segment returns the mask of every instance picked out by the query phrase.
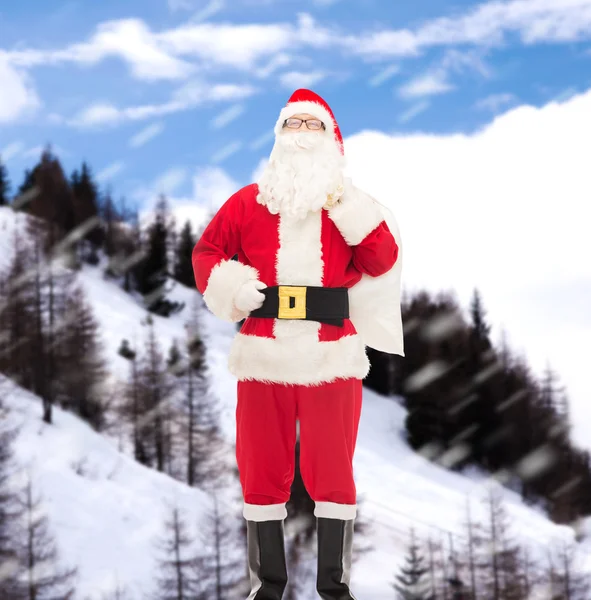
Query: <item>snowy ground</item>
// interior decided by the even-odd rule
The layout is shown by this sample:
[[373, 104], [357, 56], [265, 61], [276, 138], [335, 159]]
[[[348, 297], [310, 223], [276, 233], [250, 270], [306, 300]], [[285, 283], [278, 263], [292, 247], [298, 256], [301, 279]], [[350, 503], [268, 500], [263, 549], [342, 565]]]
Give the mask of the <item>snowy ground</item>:
[[[39, 399], [12, 386], [10, 394], [0, 385], [14, 421], [23, 426], [16, 445], [18, 463], [32, 466], [65, 562], [79, 566], [82, 597], [97, 600], [117, 581], [134, 591], [138, 600], [146, 598], [155, 567], [152, 540], [161, 532], [167, 504], [177, 503], [195, 528], [211, 504], [211, 497], [138, 464], [119, 450], [118, 439], [100, 436], [75, 417], [56, 408], [54, 426], [42, 424]], [[405, 410], [392, 398], [383, 398], [365, 389], [358, 445], [354, 461], [362, 518], [372, 524], [371, 544], [374, 548], [353, 566], [352, 588], [359, 600], [391, 600], [394, 594], [390, 586], [404, 553], [411, 525], [419, 535], [447, 536], [449, 532], [462, 536], [467, 497], [471, 497], [474, 520], [484, 520], [481, 500], [486, 477], [476, 472], [469, 476], [451, 473], [412, 452], [403, 440]], [[111, 282], [103, 280], [100, 269], [85, 267], [78, 277], [87, 292], [100, 325], [107, 360], [114, 378], [125, 380], [129, 364], [116, 353], [123, 338], [127, 338], [132, 346], [142, 347], [146, 329], [141, 323], [147, 314], [136, 301]], [[222, 424], [230, 453], [234, 435], [234, 412], [236, 400], [236, 381], [227, 371], [226, 358], [236, 327], [221, 322], [207, 312], [202, 321], [210, 350], [208, 361], [213, 388], [222, 405]], [[505, 492], [514, 535], [533, 546], [554, 546], [559, 538], [573, 539], [573, 530], [550, 523], [540, 510], [525, 506], [516, 494]], [[166, 352], [174, 337], [182, 342], [190, 309], [198, 294], [177, 284], [170, 298], [187, 302], [185, 310], [169, 319], [154, 317], [157, 338]], [[0, 269], [10, 256], [6, 225], [12, 226], [15, 218], [8, 209], [0, 209]], [[231, 501], [231, 494], [224, 499], [225, 508], [233, 518], [240, 518], [241, 504]], [[586, 541], [582, 547], [587, 553], [591, 572], [591, 548]], [[83, 460], [83, 474], [77, 474], [75, 464]], [[309, 599], [315, 598], [312, 584]]]

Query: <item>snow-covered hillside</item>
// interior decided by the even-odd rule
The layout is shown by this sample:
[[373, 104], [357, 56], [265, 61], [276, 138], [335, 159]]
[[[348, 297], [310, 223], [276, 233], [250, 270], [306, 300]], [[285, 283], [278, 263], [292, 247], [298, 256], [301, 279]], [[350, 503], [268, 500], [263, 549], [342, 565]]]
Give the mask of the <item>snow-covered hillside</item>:
[[[137, 600], [147, 599], [154, 572], [153, 537], [161, 533], [167, 504], [177, 503], [195, 527], [211, 504], [211, 497], [140, 465], [119, 450], [118, 441], [99, 435], [73, 415], [55, 408], [53, 426], [41, 422], [40, 400], [13, 385], [6, 401], [13, 421], [23, 426], [16, 444], [16, 458], [21, 465], [32, 465], [65, 563], [79, 566], [82, 597], [97, 600], [116, 581], [135, 591]], [[394, 596], [390, 585], [403, 557], [411, 525], [420, 533], [441, 538], [450, 532], [462, 537], [467, 497], [472, 498], [472, 517], [482, 523], [486, 518], [482, 501], [486, 477], [478, 473], [468, 476], [451, 473], [411, 451], [403, 438], [405, 412], [399, 402], [365, 390], [358, 444], [354, 462], [360, 505], [360, 515], [371, 524], [371, 537], [359, 545], [372, 544], [373, 550], [363, 555], [353, 567], [352, 588], [360, 600], [391, 600]], [[145, 332], [141, 322], [147, 315], [138, 303], [115, 284], [103, 279], [100, 267], [86, 267], [77, 275], [90, 300], [100, 327], [108, 364], [115, 379], [126, 380], [128, 364], [117, 352], [124, 337], [133, 345], [142, 342]], [[228, 442], [228, 453], [232, 452], [237, 381], [226, 370], [226, 356], [236, 329], [207, 313], [203, 318], [211, 382], [222, 407], [222, 427]], [[514, 534], [533, 547], [552, 546], [561, 538], [573, 539], [573, 530], [552, 524], [538, 509], [527, 507], [515, 493], [504, 492]], [[154, 317], [155, 332], [163, 348], [168, 348], [173, 339], [183, 340], [185, 325], [198, 294], [193, 290], [176, 285], [170, 299], [187, 303], [184, 311], [170, 318]], [[0, 208], [0, 269], [10, 259], [9, 230], [15, 223], [15, 216], [9, 209]], [[225, 510], [235, 511], [232, 516], [240, 518], [241, 504], [224, 498]], [[591, 547], [585, 540], [580, 548], [587, 553], [591, 572]], [[82, 474], [77, 473], [76, 464], [83, 462]], [[312, 584], [309, 599], [315, 598]]]

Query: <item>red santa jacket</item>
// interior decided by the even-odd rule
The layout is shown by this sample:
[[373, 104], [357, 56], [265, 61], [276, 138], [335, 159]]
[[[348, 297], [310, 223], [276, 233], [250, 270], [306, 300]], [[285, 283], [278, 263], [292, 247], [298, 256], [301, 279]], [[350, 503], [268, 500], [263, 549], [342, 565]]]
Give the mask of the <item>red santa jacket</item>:
[[[348, 377], [364, 378], [370, 369], [364, 343], [350, 319], [346, 319], [343, 327], [313, 321], [255, 318], [236, 309], [234, 299], [241, 286], [250, 279], [259, 279], [268, 286], [283, 285], [338, 287], [351, 288], [364, 277], [378, 277], [389, 271], [397, 261], [399, 247], [384, 219], [383, 214], [369, 196], [351, 186], [346, 189], [341, 203], [330, 209], [310, 213], [302, 220], [283, 219], [280, 215], [271, 214], [265, 205], [257, 201], [258, 186], [252, 183], [231, 196], [220, 209], [206, 228], [193, 250], [192, 263], [197, 287], [210, 311], [219, 318], [231, 322], [247, 319], [232, 343], [228, 363], [230, 371], [240, 380], [255, 380], [280, 383], [312, 385]], [[239, 261], [231, 260], [235, 254]]]

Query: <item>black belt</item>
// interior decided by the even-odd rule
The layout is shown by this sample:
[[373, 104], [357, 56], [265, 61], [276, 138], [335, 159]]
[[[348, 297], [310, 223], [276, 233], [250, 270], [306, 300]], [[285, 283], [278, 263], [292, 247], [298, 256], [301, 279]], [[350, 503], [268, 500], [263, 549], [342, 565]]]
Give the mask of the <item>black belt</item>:
[[264, 318], [311, 320], [342, 327], [344, 319], [349, 319], [349, 302], [348, 291], [347, 287], [331, 288], [308, 286], [271, 286], [262, 290], [265, 299], [261, 307], [250, 312], [250, 317]]

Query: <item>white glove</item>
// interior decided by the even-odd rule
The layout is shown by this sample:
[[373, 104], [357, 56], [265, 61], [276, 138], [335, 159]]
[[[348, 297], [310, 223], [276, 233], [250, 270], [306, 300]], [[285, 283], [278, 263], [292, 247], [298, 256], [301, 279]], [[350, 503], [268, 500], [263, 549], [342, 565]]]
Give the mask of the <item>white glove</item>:
[[266, 296], [258, 290], [266, 289], [267, 285], [258, 280], [249, 280], [240, 288], [234, 300], [235, 305], [238, 310], [244, 312], [250, 312], [261, 307]]

